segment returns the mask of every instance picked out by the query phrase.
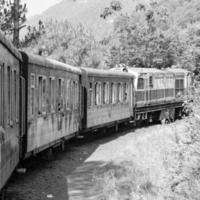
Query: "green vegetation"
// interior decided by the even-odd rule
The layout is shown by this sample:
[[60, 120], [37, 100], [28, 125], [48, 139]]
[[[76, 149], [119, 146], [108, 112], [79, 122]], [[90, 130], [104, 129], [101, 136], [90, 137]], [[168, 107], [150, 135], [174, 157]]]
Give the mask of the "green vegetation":
[[[125, 14], [123, 8], [128, 8], [124, 1], [115, 1], [105, 2], [106, 7], [99, 12], [93, 14], [98, 15], [98, 20], [105, 23], [105, 28], [110, 22], [110, 29], [114, 29], [109, 34], [99, 37], [82, 25], [76, 26], [67, 21], [47, 21], [44, 25], [40, 20], [37, 28], [29, 26], [27, 34], [21, 43], [21, 48], [28, 51], [54, 58], [66, 63], [77, 66], [85, 66], [99, 68], [106, 68], [113, 67], [122, 63], [134, 67], [150, 67], [165, 68], [174, 65], [191, 70], [199, 71], [200, 55], [200, 5], [198, 0], [161, 0], [157, 1], [141, 1], [137, 5], [134, 1], [129, 7], [132, 7], [132, 11]], [[3, 1], [0, 5], [1, 20], [1, 29], [7, 34], [8, 30], [11, 30], [10, 23], [12, 6], [7, 1]], [[25, 16], [26, 6], [21, 5], [20, 8], [23, 12], [19, 15], [22, 17], [20, 24], [25, 21]], [[76, 4], [79, 6], [78, 0], [70, 3], [74, 10]], [[101, 9], [102, 4], [97, 3], [96, 8]], [[98, 32], [102, 32], [101, 27]], [[86, 7], [83, 8], [87, 11]], [[6, 12], [3, 11], [7, 8]]]
[[46, 23], [45, 28], [45, 33], [40, 35], [40, 36], [37, 40], [33, 40], [25, 49], [26, 50], [33, 53], [40, 54], [44, 56], [48, 56], [55, 59], [60, 61], [66, 63], [76, 66], [86, 66], [90, 67], [99, 68], [102, 66], [103, 56], [103, 52], [105, 51], [100, 43], [96, 41], [90, 32], [88, 31], [81, 25], [74, 27], [67, 21], [60, 22], [52, 20]]
[[[94, 171], [93, 176], [94, 187], [98, 188], [102, 196], [101, 200], [149, 200], [147, 199], [158, 200], [172, 200], [198, 200], [200, 195], [200, 114], [200, 86], [196, 86], [191, 95], [192, 102], [190, 104], [194, 112], [188, 117], [182, 120], [178, 120], [172, 124], [164, 125], [156, 131], [155, 127], [153, 127], [140, 131], [141, 135], [137, 137], [137, 133], [133, 133], [135, 137], [132, 137], [132, 142], [128, 143], [125, 149], [121, 150], [120, 155], [112, 158], [112, 162], [106, 163]], [[132, 136], [129, 135], [129, 141]]]
[[24, 23], [26, 20], [26, 13], [27, 11], [26, 4], [22, 4], [20, 0], [12, 0], [14, 1], [8, 0], [2, 0], [0, 3], [0, 28], [8, 37], [12, 38], [13, 42], [17, 47], [18, 45], [19, 41], [19, 31], [24, 27]]
[[109, 66], [114, 66], [120, 63], [124, 63], [131, 66], [151, 67], [155, 67], [159, 68], [168, 67], [175, 65], [192, 70], [194, 70], [199, 64], [200, 51], [199, 46], [200, 37], [199, 32], [200, 16], [199, 12], [200, 6], [197, 1], [184, 1], [174, 0], [162, 1], [156, 2], [152, 2], [148, 4], [138, 4], [131, 15], [121, 15], [115, 22], [114, 30], [110, 42], [110, 49], [108, 59]]
[[[41, 48], [44, 49], [46, 55], [67, 63], [78, 66], [85, 66], [99, 68], [104, 68], [116, 66], [117, 64], [124, 63], [127, 65], [135, 67], [150, 67], [165, 68], [174, 65], [191, 70], [199, 70], [200, 52], [200, 28], [199, 30], [200, 18], [198, 0], [189, 1], [171, 0], [166, 1], [161, 0], [158, 2], [153, 2], [142, 4], [137, 4], [132, 10], [132, 14], [123, 14], [123, 5], [117, 1], [113, 1], [110, 6], [102, 10], [102, 20], [106, 20], [110, 16], [119, 11], [119, 16], [114, 18], [114, 27], [112, 33], [101, 39], [97, 40], [95, 36], [92, 32], [88, 31], [81, 25], [77, 27], [70, 25], [68, 21], [57, 22], [50, 21], [46, 25], [46, 34], [43, 35], [40, 40], [33, 42], [29, 49], [37, 54]], [[107, 13], [108, 10], [112, 12]]]

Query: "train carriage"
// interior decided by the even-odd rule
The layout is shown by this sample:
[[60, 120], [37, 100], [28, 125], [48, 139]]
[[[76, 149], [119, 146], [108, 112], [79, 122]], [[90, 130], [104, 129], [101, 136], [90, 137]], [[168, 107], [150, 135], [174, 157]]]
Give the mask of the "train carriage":
[[111, 125], [116, 124], [116, 125], [121, 122], [130, 120], [133, 116], [134, 94], [133, 90], [134, 78], [128, 74], [123, 72], [117, 72], [106, 70], [100, 70], [88, 68], [82, 68], [82, 77], [83, 95], [84, 99], [83, 104], [84, 109], [83, 118], [84, 119], [82, 127], [86, 130], [94, 129], [97, 128]]
[[23, 57], [23, 74], [26, 84], [26, 90], [25, 94], [26, 98], [26, 103], [25, 107], [27, 115], [23, 122], [25, 131], [23, 141], [23, 152], [28, 156], [36, 153], [61, 142], [73, 136], [79, 132], [80, 128], [80, 80], [81, 70], [75, 67], [58, 62], [57, 61], [30, 54], [22, 53]]
[[19, 77], [21, 62], [22, 61], [21, 56], [18, 51], [14, 48], [12, 44], [6, 40], [2, 33], [0, 33], [0, 53], [1, 51], [0, 58], [0, 190], [2, 189], [9, 178], [11, 174], [16, 167], [19, 161], [19, 154], [20, 148], [19, 150], [20, 138], [20, 120], [19, 115], [20, 117], [19, 111], [20, 95], [20, 75]]

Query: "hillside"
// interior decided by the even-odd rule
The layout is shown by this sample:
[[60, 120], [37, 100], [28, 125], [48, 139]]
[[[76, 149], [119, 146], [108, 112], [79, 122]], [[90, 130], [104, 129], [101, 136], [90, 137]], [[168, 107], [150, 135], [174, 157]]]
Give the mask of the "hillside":
[[[67, 20], [74, 25], [78, 25], [80, 23], [84, 24], [84, 26], [88, 29], [89, 29], [95, 34], [97, 38], [100, 38], [110, 32], [112, 25], [113, 20], [116, 16], [120, 14], [120, 12], [116, 14], [116, 13], [109, 17], [105, 20], [100, 17], [100, 14], [104, 13], [103, 12], [105, 7], [109, 7], [112, 0], [63, 0], [63, 1], [51, 7], [41, 14], [30, 18], [28, 22], [27, 23], [33, 24], [37, 23], [40, 18], [44, 21], [48, 19], [55, 19], [59, 21], [62, 20]], [[125, 13], [129, 13], [134, 9], [135, 5], [138, 1], [134, 0], [118, 0], [121, 2], [122, 6], [122, 10], [121, 12]], [[143, 2], [145, 1], [146, 2], [150, 0], [143, 0]]]

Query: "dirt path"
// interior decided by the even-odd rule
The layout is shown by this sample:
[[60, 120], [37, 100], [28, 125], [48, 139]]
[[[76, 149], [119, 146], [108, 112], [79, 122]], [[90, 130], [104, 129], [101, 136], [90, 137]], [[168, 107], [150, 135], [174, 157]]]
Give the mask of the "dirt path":
[[107, 199], [112, 200], [125, 199], [129, 200], [136, 199], [185, 199], [180, 190], [180, 195], [177, 194], [177, 185], [185, 181], [179, 180], [182, 169], [180, 163], [179, 154], [183, 144], [190, 142], [191, 138], [189, 137], [187, 124], [183, 120], [169, 125], [157, 125], [145, 128], [140, 128], [133, 131], [125, 132], [117, 134], [111, 134], [105, 137], [100, 136], [92, 138], [88, 141], [77, 143], [75, 142], [68, 146], [65, 152], [56, 152], [53, 161], [48, 161], [44, 159], [37, 159], [31, 163], [28, 172], [24, 175], [14, 175], [9, 186], [8, 194], [9, 200], [37, 200], [41, 199], [72, 200]]

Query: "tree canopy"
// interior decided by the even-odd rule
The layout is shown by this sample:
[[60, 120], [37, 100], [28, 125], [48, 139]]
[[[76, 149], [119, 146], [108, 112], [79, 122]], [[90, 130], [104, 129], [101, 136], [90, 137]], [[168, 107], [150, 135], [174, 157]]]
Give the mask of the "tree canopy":
[[[13, 35], [14, 29], [14, 24], [15, 6], [14, 1], [8, 0], [2, 0], [0, 3], [0, 29], [9, 37], [11, 37]], [[18, 14], [18, 20], [19, 26], [18, 28], [19, 30], [24, 27], [24, 22], [26, 21], [26, 17], [27, 9], [26, 4], [22, 4], [20, 0], [19, 0], [19, 4], [18, 9], [19, 7]]]
[[198, 11], [200, 8], [198, 1], [190, 1], [170, 0], [166, 1], [162, 0], [159, 2], [154, 2], [152, 1], [148, 4], [138, 4], [131, 15], [124, 14], [116, 19], [112, 38], [109, 43], [109, 50], [107, 56], [107, 63], [111, 68], [117, 64], [124, 63], [129, 66], [152, 67], [163, 68], [175, 65], [192, 70], [199, 65], [199, 43], [200, 39], [199, 34], [200, 30], [199, 26], [200, 20], [200, 14]]

